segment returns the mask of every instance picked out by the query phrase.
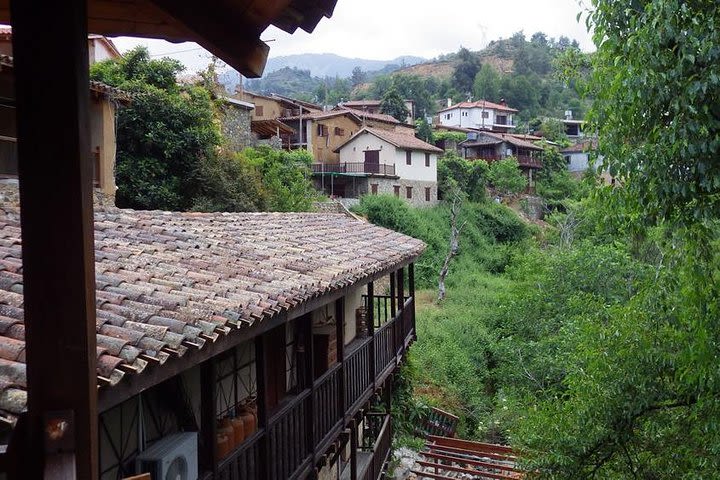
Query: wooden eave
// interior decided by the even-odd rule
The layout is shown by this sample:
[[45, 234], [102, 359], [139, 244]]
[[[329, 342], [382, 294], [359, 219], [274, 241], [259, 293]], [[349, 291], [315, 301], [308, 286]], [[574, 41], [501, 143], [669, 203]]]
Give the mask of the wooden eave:
[[[332, 15], [336, 0], [207, 0], [202, 2], [191, 0], [88, 0], [88, 30], [101, 35], [112, 36], [126, 36], [163, 39], [173, 42], [196, 42], [229, 64], [247, 77], [258, 77], [262, 74], [270, 47], [259, 39], [262, 32], [271, 24], [291, 34], [299, 28], [311, 33], [323, 16], [328, 17]], [[10, 0], [0, 0], [0, 23], [11, 23], [9, 6]]]

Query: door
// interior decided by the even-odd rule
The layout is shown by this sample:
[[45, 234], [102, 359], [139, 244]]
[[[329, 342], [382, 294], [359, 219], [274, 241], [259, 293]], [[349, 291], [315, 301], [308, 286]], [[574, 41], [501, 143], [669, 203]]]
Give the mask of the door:
[[368, 150], [364, 152], [364, 166], [365, 164], [364, 173], [380, 173], [379, 160], [379, 150]]

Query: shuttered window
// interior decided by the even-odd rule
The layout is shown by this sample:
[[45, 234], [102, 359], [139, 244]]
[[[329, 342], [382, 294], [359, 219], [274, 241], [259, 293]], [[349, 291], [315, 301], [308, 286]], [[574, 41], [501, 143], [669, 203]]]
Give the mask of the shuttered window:
[[410, 151], [406, 151], [406, 165], [412, 165], [412, 152]]
[[408, 199], [412, 199], [412, 187], [408, 186], [406, 188], [406, 196]]
[[430, 167], [430, 153], [425, 153], [425, 165], [426, 167]]
[[429, 187], [425, 187], [425, 200], [429, 202], [431, 199], [431, 188]]

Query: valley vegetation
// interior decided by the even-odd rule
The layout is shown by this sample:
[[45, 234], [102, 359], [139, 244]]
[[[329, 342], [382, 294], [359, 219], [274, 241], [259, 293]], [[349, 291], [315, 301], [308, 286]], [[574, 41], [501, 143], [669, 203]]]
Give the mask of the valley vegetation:
[[[397, 390], [396, 426], [403, 436], [399, 443], [412, 444], [417, 425], [431, 405], [460, 415], [459, 436], [510, 444], [517, 449], [531, 478], [570, 479], [717, 479], [720, 466], [720, 262], [718, 251], [720, 117], [717, 107], [720, 96], [720, 9], [714, 1], [647, 0], [629, 5], [598, 1], [590, 18], [598, 48], [591, 65], [563, 58], [576, 87], [595, 100], [588, 116], [598, 130], [607, 168], [620, 179], [616, 187], [597, 184], [590, 176], [567, 190], [555, 188], [544, 225], [522, 222], [516, 213], [487, 199], [476, 179], [490, 180], [487, 166], [463, 165], [461, 159], [445, 159], [440, 169], [445, 188], [459, 188], [466, 199], [461, 214], [465, 226], [447, 280], [446, 300], [436, 303], [436, 275], [449, 246], [449, 206], [416, 211], [390, 198], [365, 198], [358, 209], [373, 222], [422, 238], [429, 246], [415, 267], [418, 292], [418, 337]], [[557, 173], [548, 168], [546, 180]]]

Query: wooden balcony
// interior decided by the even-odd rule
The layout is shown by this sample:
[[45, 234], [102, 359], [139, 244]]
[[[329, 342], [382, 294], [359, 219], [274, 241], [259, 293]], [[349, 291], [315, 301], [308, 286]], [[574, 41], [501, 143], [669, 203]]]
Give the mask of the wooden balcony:
[[[373, 323], [372, 334], [357, 338], [345, 347], [345, 357], [314, 380], [310, 387], [285, 400], [283, 405], [268, 419], [268, 424], [243, 442], [243, 444], [217, 465], [214, 476], [205, 477], [226, 480], [271, 480], [300, 479], [309, 473], [320, 458], [398, 365], [415, 336], [414, 297], [405, 298], [402, 307], [395, 310], [395, 298], [390, 296], [375, 296], [373, 304]], [[356, 479], [377, 480], [389, 453], [392, 433], [388, 414], [379, 422], [378, 435], [371, 445], [366, 445], [358, 450], [358, 458], [363, 459], [356, 473]]]
[[315, 163], [311, 165], [313, 174], [344, 174], [390, 176], [396, 176], [395, 165], [366, 163], [362, 162], [348, 162], [344, 163]]

